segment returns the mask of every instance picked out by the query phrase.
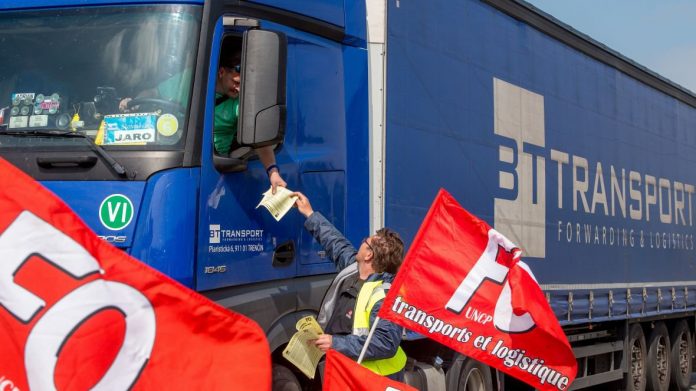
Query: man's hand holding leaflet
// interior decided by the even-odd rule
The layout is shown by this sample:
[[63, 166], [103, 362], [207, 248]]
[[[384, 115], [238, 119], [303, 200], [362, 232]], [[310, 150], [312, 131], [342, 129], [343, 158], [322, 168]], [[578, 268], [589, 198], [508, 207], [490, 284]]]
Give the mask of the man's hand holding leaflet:
[[283, 353], [285, 358], [312, 380], [314, 377], [318, 363], [324, 353], [312, 343], [324, 332], [313, 316], [308, 316], [299, 320], [296, 325], [298, 332], [294, 334]]

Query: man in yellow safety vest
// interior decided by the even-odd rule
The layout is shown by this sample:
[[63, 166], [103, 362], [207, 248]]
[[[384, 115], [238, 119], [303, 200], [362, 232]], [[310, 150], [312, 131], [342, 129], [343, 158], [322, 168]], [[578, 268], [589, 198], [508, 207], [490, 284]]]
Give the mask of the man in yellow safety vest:
[[[332, 283], [323, 301], [317, 320], [325, 332], [314, 342], [323, 352], [331, 348], [353, 359], [358, 358], [387, 291], [403, 259], [403, 242], [397, 233], [386, 228], [379, 229], [376, 234], [365, 238], [357, 250], [321, 213], [313, 211], [309, 200], [302, 193], [296, 192], [297, 199], [296, 205], [300, 213], [306, 217], [305, 227], [322, 246], [337, 266], [339, 273]], [[366, 351], [362, 365], [376, 373], [403, 382], [403, 372], [406, 362], [406, 355], [400, 347], [402, 328], [388, 321], [380, 320], [376, 327], [369, 345]]]

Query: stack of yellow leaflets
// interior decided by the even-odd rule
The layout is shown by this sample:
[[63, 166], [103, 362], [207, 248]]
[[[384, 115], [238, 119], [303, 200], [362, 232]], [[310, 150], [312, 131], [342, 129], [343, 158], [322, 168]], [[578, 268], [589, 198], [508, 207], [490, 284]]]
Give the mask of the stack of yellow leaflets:
[[314, 378], [318, 363], [324, 353], [311, 341], [317, 339], [319, 335], [323, 334], [323, 331], [313, 316], [308, 316], [299, 320], [296, 325], [297, 333], [294, 334], [283, 353], [285, 358], [311, 379]]

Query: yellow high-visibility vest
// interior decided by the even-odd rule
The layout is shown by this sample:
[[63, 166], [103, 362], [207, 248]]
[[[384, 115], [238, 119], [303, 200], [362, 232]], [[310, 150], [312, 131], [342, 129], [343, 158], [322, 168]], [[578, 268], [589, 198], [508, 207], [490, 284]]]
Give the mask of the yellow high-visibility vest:
[[[377, 302], [385, 298], [385, 291], [383, 287], [383, 281], [371, 281], [364, 283], [358, 295], [354, 312], [353, 331], [353, 335], [364, 336], [368, 336], [370, 327], [369, 322], [370, 312]], [[399, 346], [395, 355], [391, 358], [371, 360], [365, 360], [360, 364], [380, 375], [385, 376], [393, 374], [402, 370], [405, 366], [407, 358], [401, 347]]]

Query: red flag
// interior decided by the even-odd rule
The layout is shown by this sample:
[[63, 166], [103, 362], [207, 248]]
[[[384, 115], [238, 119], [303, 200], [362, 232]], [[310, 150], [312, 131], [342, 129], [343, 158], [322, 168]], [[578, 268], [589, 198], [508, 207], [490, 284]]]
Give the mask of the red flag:
[[414, 388], [405, 384], [377, 374], [366, 368], [349, 358], [334, 350], [328, 350], [326, 356], [326, 365], [323, 386], [323, 391], [418, 391]]
[[520, 379], [540, 390], [565, 390], [575, 377], [577, 364], [567, 339], [530, 270], [519, 258], [520, 250], [498, 232], [462, 208], [450, 194], [441, 190], [421, 226], [381, 308], [380, 316], [435, 340], [455, 350]]
[[114, 389], [127, 390], [183, 389], [269, 390], [271, 377], [269, 348], [264, 334], [255, 322], [225, 309], [152, 269], [98, 238], [66, 205], [39, 184], [0, 158], [0, 313], [0, 381], [7, 390], [59, 390]]

